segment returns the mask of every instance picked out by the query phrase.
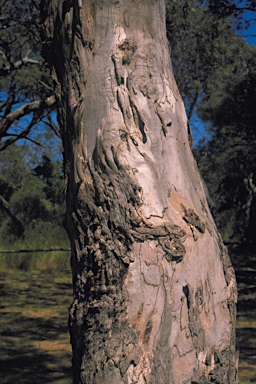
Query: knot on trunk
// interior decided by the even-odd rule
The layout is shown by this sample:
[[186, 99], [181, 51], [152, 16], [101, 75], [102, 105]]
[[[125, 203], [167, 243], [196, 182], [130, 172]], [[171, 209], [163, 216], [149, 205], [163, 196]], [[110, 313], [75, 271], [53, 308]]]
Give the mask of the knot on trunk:
[[185, 231], [176, 225], [170, 225], [166, 224], [161, 226], [141, 226], [137, 228], [133, 229], [132, 234], [136, 240], [142, 241], [149, 240], [157, 240], [159, 244], [164, 252], [164, 256], [168, 262], [174, 261], [178, 262], [182, 261], [184, 256], [186, 252], [185, 246], [183, 244], [186, 235]]

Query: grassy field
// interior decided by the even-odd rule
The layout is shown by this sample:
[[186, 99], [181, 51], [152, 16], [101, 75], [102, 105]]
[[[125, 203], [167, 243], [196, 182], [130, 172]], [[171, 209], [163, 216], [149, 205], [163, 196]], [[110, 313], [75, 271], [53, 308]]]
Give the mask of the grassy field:
[[[39, 270], [32, 272], [14, 269], [0, 269], [0, 331], [1, 335], [0, 344], [0, 383], [5, 384], [21, 383], [30, 384], [72, 384], [71, 365], [71, 351], [69, 340], [67, 321], [68, 317], [68, 309], [72, 299], [71, 276], [70, 271]], [[239, 375], [241, 384], [256, 382], [256, 270], [242, 270], [238, 272], [239, 294], [237, 332], [237, 346], [240, 351]]]

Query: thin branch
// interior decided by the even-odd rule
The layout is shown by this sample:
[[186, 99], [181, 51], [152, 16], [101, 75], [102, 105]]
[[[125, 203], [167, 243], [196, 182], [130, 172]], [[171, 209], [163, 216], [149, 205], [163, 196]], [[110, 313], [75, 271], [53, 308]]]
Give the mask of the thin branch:
[[247, 180], [248, 186], [254, 195], [255, 193], [256, 195], [256, 187], [254, 183], [253, 182], [253, 172], [248, 178]]
[[4, 141], [0, 142], [0, 152], [7, 148], [9, 146], [14, 143], [18, 140], [23, 138], [33, 143], [34, 144], [43, 148], [45, 148], [45, 146], [29, 137], [24, 134], [24, 130], [20, 135], [10, 134], [9, 135], [10, 137], [14, 137], [12, 139], [10, 138]]
[[50, 120], [49, 122], [45, 120], [43, 120], [44, 124], [45, 124], [54, 132], [56, 136], [60, 138], [61, 136], [59, 130], [58, 125], [54, 124], [48, 116], [49, 121]]
[[241, 37], [245, 38], [250, 37], [256, 37], [256, 34], [248, 33], [250, 34], [243, 35], [245, 34], [241, 34]]
[[4, 117], [0, 123], [0, 137], [1, 137], [5, 136], [7, 131], [14, 122], [25, 116], [31, 114], [29, 113], [35, 112], [38, 114], [42, 111], [47, 108], [51, 108], [55, 105], [56, 101], [55, 96], [53, 95], [43, 100], [38, 100], [25, 104], [18, 108], [14, 111], [10, 112], [7, 116]]
[[37, 60], [29, 58], [30, 49], [26, 54], [24, 58], [19, 60], [14, 63], [13, 63], [9, 60], [8, 59], [6, 55], [3, 51], [0, 51], [0, 54], [3, 58], [3, 68], [0, 69], [0, 76], [3, 77], [4, 77], [10, 74], [12, 71], [20, 69], [23, 65], [32, 64], [41, 65], [41, 62]]
[[8, 134], [9, 137], [12, 137], [0, 143], [0, 151], [4, 150], [5, 149], [9, 146], [14, 143], [18, 140], [23, 138], [24, 139], [28, 140], [35, 144], [39, 146], [44, 147], [43, 145], [39, 143], [32, 139], [28, 136], [32, 128], [39, 120], [38, 116], [37, 116], [34, 112], [33, 117], [29, 125], [19, 134]]
[[[16, 142], [18, 140], [22, 138], [21, 136], [17, 135], [9, 135], [15, 137], [12, 139], [10, 139], [0, 142], [0, 152], [4, 150], [9, 146]], [[45, 148], [41, 143], [37, 142], [34, 140], [28, 137], [25, 137], [23, 138], [29, 141], [38, 146]]]
[[[7, 92], [7, 99], [5, 103], [6, 104], [5, 107], [4, 111], [3, 116], [1, 116], [2, 119], [6, 117], [11, 111], [16, 102], [15, 103], [16, 88], [15, 84], [12, 84]], [[0, 122], [0, 128], [1, 126], [1, 124]], [[0, 132], [1, 132], [1, 128], [0, 129]], [[0, 138], [1, 136], [1, 134], [0, 134]]]
[[44, 82], [41, 80], [39, 80], [38, 83], [42, 85], [45, 89], [52, 91], [52, 87], [48, 85]]
[[4, 108], [5, 108], [7, 104], [7, 100], [6, 100], [2, 102], [0, 106], [0, 113], [3, 109]]

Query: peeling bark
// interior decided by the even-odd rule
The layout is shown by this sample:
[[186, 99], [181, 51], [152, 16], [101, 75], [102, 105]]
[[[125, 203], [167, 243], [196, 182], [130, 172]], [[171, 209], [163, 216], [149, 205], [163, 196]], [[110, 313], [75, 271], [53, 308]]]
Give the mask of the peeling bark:
[[62, 131], [67, 189], [67, 226], [71, 241], [74, 290], [74, 300], [70, 310], [70, 328], [73, 353], [74, 383], [100, 384], [126, 384], [237, 383], [235, 340], [235, 319], [236, 285], [233, 269], [209, 211], [202, 183], [190, 148], [187, 117], [173, 77], [164, 22], [165, 3], [161, 0], [99, 0], [65, 1], [50, 0], [42, 2], [42, 14], [44, 18], [45, 56], [52, 67], [59, 107], [59, 119]]

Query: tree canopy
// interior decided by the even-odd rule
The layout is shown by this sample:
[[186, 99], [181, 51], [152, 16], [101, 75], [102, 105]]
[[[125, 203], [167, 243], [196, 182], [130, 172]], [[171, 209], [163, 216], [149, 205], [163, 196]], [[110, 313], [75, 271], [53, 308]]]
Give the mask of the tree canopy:
[[167, 32], [171, 48], [172, 63], [176, 80], [187, 110], [187, 114], [189, 119], [195, 114], [199, 106], [205, 104], [215, 88], [219, 88], [221, 84], [226, 83], [227, 80], [233, 73], [244, 70], [244, 59], [249, 49], [248, 45], [241, 37], [236, 34], [232, 21], [234, 20], [229, 17], [219, 17], [218, 11], [209, 5], [206, 7], [205, 2], [201, 2], [194, 0], [179, 1], [167, 1]]

